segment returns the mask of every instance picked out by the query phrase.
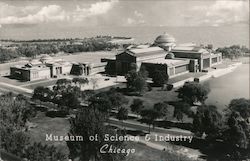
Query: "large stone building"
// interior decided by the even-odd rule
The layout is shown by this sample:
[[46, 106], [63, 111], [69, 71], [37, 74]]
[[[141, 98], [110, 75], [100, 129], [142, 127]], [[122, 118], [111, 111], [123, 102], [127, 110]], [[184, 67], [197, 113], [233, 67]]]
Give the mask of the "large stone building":
[[105, 70], [106, 63], [94, 63], [96, 64], [86, 62], [82, 63], [71, 62], [65, 61], [61, 59], [54, 59], [48, 56], [44, 57], [40, 58], [42, 59], [35, 59], [31, 61], [27, 64], [22, 66], [21, 65], [17, 65], [12, 67], [10, 67], [10, 74], [13, 78], [22, 80], [26, 81], [30, 81], [43, 79], [52, 78], [56, 78], [71, 74], [74, 75], [82, 75], [86, 76], [102, 72], [106, 71]]
[[188, 72], [198, 72], [213, 66], [222, 62], [222, 57], [221, 53], [214, 53], [211, 49], [207, 49], [193, 44], [189, 45], [182, 46], [182, 45], [177, 46], [175, 39], [170, 35], [166, 33], [157, 37], [152, 45], [148, 47], [141, 47], [142, 45], [134, 48], [130, 48], [116, 55], [115, 59], [105, 59], [108, 63], [106, 67], [106, 72], [113, 75], [125, 75], [131, 68], [132, 64], [136, 64], [138, 71], [143, 65], [149, 73], [149, 77], [157, 69], [164, 70], [170, 77], [174, 77]]
[[194, 71], [201, 71], [204, 69], [209, 68], [222, 62], [222, 54], [220, 53], [213, 53], [213, 51], [209, 49], [205, 49], [201, 47], [193, 46], [176, 46], [171, 52], [175, 55], [173, 56], [180, 58], [193, 59], [198, 61], [198, 63], [196, 67], [197, 69]]
[[168, 73], [170, 77], [175, 75], [177, 74], [184, 73], [189, 71], [189, 60], [185, 59], [174, 59], [176, 58], [170, 59], [166, 59], [166, 55], [169, 53], [163, 49], [159, 47], [150, 47], [146, 48], [138, 49], [139, 48], [126, 50], [125, 51], [117, 55], [116, 54], [116, 59], [115, 64], [116, 74], [121, 75], [128, 73], [128, 72], [133, 66], [134, 63], [139, 71], [141, 66], [144, 66], [149, 73], [149, 77], [153, 74], [154, 70], [163, 70], [167, 72], [165, 73]]
[[17, 65], [13, 67], [10, 67], [10, 72], [12, 77], [16, 79], [27, 81], [31, 81], [35, 80], [44, 79], [50, 78], [50, 68], [43, 64], [35, 64], [29, 63], [23, 66]]

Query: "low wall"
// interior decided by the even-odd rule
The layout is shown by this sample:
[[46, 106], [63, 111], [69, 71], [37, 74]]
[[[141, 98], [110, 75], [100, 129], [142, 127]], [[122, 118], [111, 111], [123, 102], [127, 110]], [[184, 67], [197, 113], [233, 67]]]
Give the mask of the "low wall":
[[185, 85], [184, 84], [186, 83], [184, 82], [189, 82], [194, 81], [194, 78], [192, 77], [185, 79], [181, 81], [176, 82], [172, 84], [174, 89], [175, 88]]
[[6, 76], [10, 75], [10, 70], [3, 70], [5, 71], [0, 71], [0, 76]]
[[201, 81], [204, 81], [210, 79], [212, 77], [209, 73], [207, 74], [202, 76], [198, 78], [200, 82]]
[[[207, 80], [213, 77], [216, 78], [229, 73], [233, 72], [238, 66], [242, 65], [242, 62], [238, 62], [240, 63], [237, 63], [230, 65], [226, 68], [221, 69], [217, 69], [213, 71], [211, 71], [206, 74], [202, 76], [197, 78], [199, 81], [199, 82]], [[185, 85], [184, 84], [184, 83], [190, 81], [194, 81], [194, 77], [191, 77], [174, 83], [172, 84], [174, 89], [175, 88]]]

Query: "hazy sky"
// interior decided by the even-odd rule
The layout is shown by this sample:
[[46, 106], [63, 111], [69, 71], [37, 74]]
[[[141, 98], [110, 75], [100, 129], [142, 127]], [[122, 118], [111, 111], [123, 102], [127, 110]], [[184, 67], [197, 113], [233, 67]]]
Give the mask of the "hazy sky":
[[27, 1], [15, 0], [0, 0], [0, 28], [17, 27], [21, 26], [26, 28], [33, 27], [64, 25], [64, 27], [77, 26], [139, 26], [215, 26], [244, 23], [249, 24], [249, 0], [228, 0], [224, 1], [218, 0], [201, 0], [197, 1], [183, 0], [169, 0], [165, 1], [161, 0], [119, 0], [101, 1], [89, 0], [85, 1], [69, 0], [60, 0], [56, 1], [42, 0], [31, 0]]

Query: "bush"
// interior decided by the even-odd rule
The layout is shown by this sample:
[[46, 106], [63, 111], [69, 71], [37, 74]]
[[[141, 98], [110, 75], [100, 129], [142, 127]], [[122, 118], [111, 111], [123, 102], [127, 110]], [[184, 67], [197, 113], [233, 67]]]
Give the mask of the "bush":
[[58, 117], [62, 117], [62, 118], [66, 117], [69, 113], [69, 112], [64, 110], [60, 110], [58, 111], [47, 111], [46, 114], [47, 117], [53, 117], [51, 118]]
[[200, 83], [199, 82], [199, 78], [194, 78], [194, 82]]
[[165, 83], [166, 84], [168, 81], [169, 77], [167, 73], [163, 71], [159, 70], [155, 70], [153, 75], [152, 76], [152, 80], [155, 86], [159, 87], [163, 87]]
[[48, 111], [48, 108], [45, 106], [41, 106], [43, 105], [39, 106], [41, 105], [35, 105], [35, 108], [37, 111], [46, 112]]
[[171, 91], [173, 89], [173, 85], [172, 84], [168, 84], [167, 87], [167, 91]]
[[152, 91], [152, 88], [150, 84], [148, 84], [148, 91]]

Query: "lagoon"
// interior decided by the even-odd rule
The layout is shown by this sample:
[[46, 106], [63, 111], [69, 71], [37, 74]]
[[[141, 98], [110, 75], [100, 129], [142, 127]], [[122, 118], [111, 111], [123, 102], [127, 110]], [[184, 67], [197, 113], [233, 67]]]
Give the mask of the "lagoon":
[[230, 102], [231, 99], [238, 98], [243, 98], [250, 99], [249, 91], [250, 93], [249, 84], [249, 74], [250, 76], [249, 69], [249, 64], [243, 64], [237, 68], [231, 73], [222, 76], [217, 78], [211, 78], [211, 79], [207, 81], [210, 86], [211, 90], [206, 101], [207, 104], [215, 105], [221, 110], [225, 109]]

